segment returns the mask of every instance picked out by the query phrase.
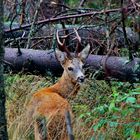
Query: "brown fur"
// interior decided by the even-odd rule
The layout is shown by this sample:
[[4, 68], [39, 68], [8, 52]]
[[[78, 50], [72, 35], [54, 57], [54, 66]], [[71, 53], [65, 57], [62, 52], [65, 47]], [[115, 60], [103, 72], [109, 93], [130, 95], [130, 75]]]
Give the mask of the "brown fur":
[[[69, 77], [64, 73], [59, 82], [58, 82], [54, 85], [48, 88], [44, 88], [36, 93], [34, 94], [28, 107], [29, 111], [29, 116], [32, 116], [34, 120], [35, 119], [39, 116], [45, 116], [48, 122], [47, 126], [48, 136], [49, 140], [53, 140], [57, 139], [60, 140], [60, 138], [64, 139], [65, 136], [66, 138], [66, 125], [64, 119], [65, 121], [65, 114], [68, 109], [71, 113], [71, 108], [68, 102], [65, 98], [68, 98], [71, 94], [76, 95], [79, 89], [79, 87], [78, 85], [78, 89], [77, 89], [73, 91], [77, 85], [71, 82]], [[37, 129], [37, 125], [35, 122], [35, 128], [36, 140], [41, 140], [38, 138]]]
[[[64, 69], [63, 75], [57, 83], [51, 86], [40, 90], [34, 94], [29, 104], [28, 109], [28, 118], [32, 120], [35, 120], [34, 126], [35, 132], [35, 140], [44, 140], [47, 138], [42, 138], [45, 132], [43, 129], [41, 133], [41, 125], [37, 120], [42, 121], [38, 118], [43, 118], [45, 117], [47, 123], [44, 125], [46, 125], [47, 137], [48, 140], [68, 140], [66, 129], [65, 115], [68, 110], [72, 116], [72, 113], [70, 105], [67, 100], [67, 98], [75, 97], [78, 92], [80, 88], [80, 83], [77, 82], [77, 76], [82, 75], [80, 76], [84, 76], [83, 73], [83, 69], [82, 67], [83, 63], [80, 57], [82, 57], [82, 56], [76, 58], [70, 59], [68, 59], [65, 55], [65, 54], [60, 51], [58, 51], [58, 56], [57, 56], [60, 61], [60, 62]], [[88, 52], [89, 51], [85, 50], [82, 53], [83, 57], [84, 58]], [[68, 67], [72, 66], [75, 70], [71, 71], [68, 70]], [[87, 49], [89, 50], [89, 45]]]

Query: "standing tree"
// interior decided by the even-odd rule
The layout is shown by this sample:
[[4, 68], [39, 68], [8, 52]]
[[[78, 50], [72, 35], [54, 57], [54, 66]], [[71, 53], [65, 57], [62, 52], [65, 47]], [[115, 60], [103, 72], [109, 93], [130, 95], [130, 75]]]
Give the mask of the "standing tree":
[[7, 127], [7, 123], [5, 113], [5, 101], [6, 101], [4, 89], [4, 84], [3, 69], [3, 61], [2, 63], [4, 55], [3, 40], [3, 0], [0, 0], [0, 140], [8, 140]]

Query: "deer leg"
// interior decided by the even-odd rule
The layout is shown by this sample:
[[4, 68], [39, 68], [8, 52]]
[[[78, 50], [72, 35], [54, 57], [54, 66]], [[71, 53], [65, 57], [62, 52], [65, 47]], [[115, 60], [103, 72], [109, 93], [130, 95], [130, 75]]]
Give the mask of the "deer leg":
[[67, 132], [69, 137], [69, 140], [74, 140], [74, 136], [72, 130], [71, 119], [70, 112], [68, 110], [65, 115], [66, 124], [67, 128]]
[[46, 121], [45, 117], [41, 117], [37, 118], [35, 123], [34, 126], [35, 136], [35, 140], [47, 140], [47, 134]]

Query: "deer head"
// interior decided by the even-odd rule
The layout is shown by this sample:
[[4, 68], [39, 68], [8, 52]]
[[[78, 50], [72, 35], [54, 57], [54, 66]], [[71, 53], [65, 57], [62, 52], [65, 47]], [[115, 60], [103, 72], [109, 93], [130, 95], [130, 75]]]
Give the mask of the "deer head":
[[79, 48], [81, 44], [81, 39], [78, 34], [76, 30], [75, 31], [78, 41], [76, 48], [76, 50], [74, 54], [70, 53], [66, 46], [65, 45], [64, 46], [65, 42], [66, 41], [60, 42], [58, 34], [58, 30], [56, 36], [57, 36], [57, 40], [59, 48], [60, 49], [56, 49], [55, 52], [56, 56], [58, 60], [62, 66], [64, 70], [64, 74], [65, 72], [69, 77], [73, 83], [77, 83], [79, 84], [83, 83], [85, 79], [84, 70], [83, 68], [84, 64], [85, 61], [88, 56], [90, 50], [90, 46], [89, 44], [80, 52], [79, 53]]

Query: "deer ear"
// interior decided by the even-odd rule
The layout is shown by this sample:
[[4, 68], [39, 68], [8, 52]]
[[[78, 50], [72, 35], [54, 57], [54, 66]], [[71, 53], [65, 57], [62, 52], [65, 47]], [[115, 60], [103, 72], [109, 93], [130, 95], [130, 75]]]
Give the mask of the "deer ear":
[[56, 57], [61, 64], [63, 64], [65, 62], [66, 58], [66, 53], [61, 51], [56, 48], [55, 51], [55, 53]]
[[80, 55], [78, 55], [83, 62], [85, 61], [89, 54], [90, 50], [90, 44], [89, 44], [78, 54]]

